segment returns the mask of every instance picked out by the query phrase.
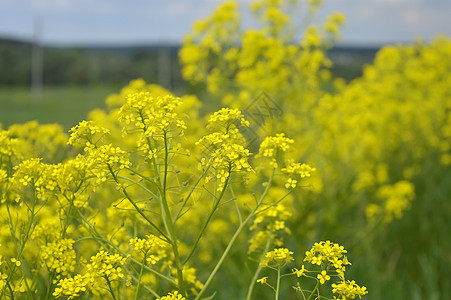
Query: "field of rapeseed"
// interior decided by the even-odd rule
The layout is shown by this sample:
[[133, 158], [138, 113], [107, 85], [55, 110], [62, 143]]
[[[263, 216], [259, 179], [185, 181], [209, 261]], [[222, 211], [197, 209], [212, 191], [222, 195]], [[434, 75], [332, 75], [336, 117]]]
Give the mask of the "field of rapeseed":
[[161, 87], [137, 79], [105, 100], [107, 109], [95, 109], [66, 135], [60, 125], [44, 125], [33, 122], [0, 128], [0, 299], [355, 299], [451, 299], [449, 221], [451, 186], [451, 40], [441, 36], [428, 43], [384, 47], [377, 55], [373, 64], [366, 66], [362, 77], [347, 83], [330, 75], [326, 52], [337, 38], [346, 18], [340, 14], [330, 15], [322, 26], [295, 24], [300, 12], [306, 20], [320, 8], [321, 1], [260, 0], [253, 3], [250, 8], [259, 23], [258, 29], [243, 29], [239, 6], [233, 2], [224, 3], [210, 17], [195, 24], [192, 33], [185, 38], [180, 54], [183, 77], [216, 104], [224, 104], [206, 117], [200, 114], [202, 103], [196, 95], [176, 96]]

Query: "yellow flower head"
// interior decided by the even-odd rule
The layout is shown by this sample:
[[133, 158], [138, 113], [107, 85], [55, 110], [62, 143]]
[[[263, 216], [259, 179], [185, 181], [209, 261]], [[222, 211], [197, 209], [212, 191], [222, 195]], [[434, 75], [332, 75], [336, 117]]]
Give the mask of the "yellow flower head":
[[276, 136], [272, 136], [266, 137], [264, 141], [262, 142], [260, 146], [259, 155], [266, 157], [276, 157], [279, 151], [281, 151], [285, 152], [289, 150], [291, 144], [295, 143], [294, 142], [293, 140], [286, 137], [284, 133], [279, 133], [281, 134], [276, 134]]
[[349, 281], [342, 281], [337, 284], [332, 284], [333, 292], [339, 294], [342, 298], [343, 299], [354, 299], [358, 296], [360, 298], [369, 292], [367, 290], [364, 286], [361, 287], [356, 284], [355, 281], [351, 281], [347, 280]]
[[179, 291], [175, 291], [172, 293], [167, 294], [169, 295], [163, 296], [162, 298], [156, 299], [159, 300], [186, 300], [186, 298], [182, 296], [182, 295], [177, 292]]
[[91, 121], [82, 121], [77, 125], [70, 129], [71, 135], [67, 143], [73, 145], [83, 145], [90, 146], [95, 143], [104, 135], [110, 133], [108, 129], [96, 125]]
[[272, 263], [280, 267], [294, 260], [292, 256], [293, 252], [290, 251], [286, 248], [278, 248], [266, 253], [265, 258], [261, 264], [262, 266], [266, 267], [270, 264]]

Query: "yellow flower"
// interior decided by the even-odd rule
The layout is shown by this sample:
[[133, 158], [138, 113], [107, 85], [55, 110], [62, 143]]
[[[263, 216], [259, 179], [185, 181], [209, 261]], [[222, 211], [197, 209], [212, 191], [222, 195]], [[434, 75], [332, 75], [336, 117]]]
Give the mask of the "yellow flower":
[[330, 280], [330, 277], [324, 269], [321, 273], [322, 274], [318, 274], [317, 277], [320, 281], [321, 285], [322, 284], [326, 283], [324, 282]]
[[81, 121], [79, 124], [70, 129], [71, 135], [67, 143], [73, 145], [89, 145], [97, 142], [104, 134], [109, 134], [109, 130], [105, 128], [96, 125], [91, 121]]
[[271, 263], [273, 263], [280, 267], [294, 260], [292, 256], [293, 252], [290, 251], [286, 248], [278, 248], [266, 253], [265, 258], [261, 264], [262, 266], [266, 267]]
[[182, 296], [182, 295], [177, 292], [179, 291], [175, 291], [172, 293], [170, 293], [166, 296], [164, 296], [156, 300], [186, 300], [186, 298]]
[[295, 276], [299, 277], [303, 276], [306, 271], [307, 273], [307, 270], [306, 270], [304, 265], [303, 264], [300, 270], [299, 270], [295, 268], [292, 271], [297, 275]]
[[364, 295], [368, 293], [367, 289], [363, 286], [361, 287], [356, 284], [355, 281], [344, 281], [344, 280], [336, 284], [332, 284], [333, 292], [339, 294], [342, 298], [343, 299], [354, 299], [358, 296], [360, 298]]
[[73, 248], [74, 240], [70, 239], [64, 239], [57, 242], [50, 243], [42, 248], [42, 259], [45, 265], [50, 271], [54, 271], [59, 274], [66, 276], [70, 275], [71, 272], [74, 271], [76, 254]]
[[16, 259], [17, 258], [11, 258], [11, 262], [15, 264], [17, 267], [21, 266], [21, 261]]
[[347, 251], [343, 247], [338, 244], [327, 241], [322, 241], [319, 243], [315, 243], [310, 251], [306, 251], [306, 256], [304, 260], [310, 262], [314, 264], [326, 266], [334, 266], [338, 269], [340, 269], [342, 264], [343, 265], [351, 264], [344, 255]]
[[257, 282], [262, 284], [266, 284], [267, 282], [268, 277], [263, 277], [259, 279], [258, 278]]
[[278, 151], [282, 151], [285, 152], [289, 150], [291, 144], [295, 143], [292, 139], [286, 138], [284, 133], [280, 133], [275, 136], [269, 136], [264, 139], [260, 146], [259, 155], [261, 155], [265, 157], [276, 157], [278, 153]]

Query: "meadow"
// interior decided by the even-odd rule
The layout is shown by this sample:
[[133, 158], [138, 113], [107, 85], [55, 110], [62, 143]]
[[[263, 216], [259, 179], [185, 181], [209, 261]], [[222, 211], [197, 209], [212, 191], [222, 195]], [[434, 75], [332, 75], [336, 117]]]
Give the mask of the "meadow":
[[1, 299], [308, 299], [451, 299], [451, 254], [450, 221], [451, 169], [451, 39], [441, 36], [431, 41], [383, 47], [363, 70], [362, 76], [349, 82], [331, 75], [332, 63], [325, 54], [338, 38], [346, 17], [338, 13], [328, 17], [322, 25], [304, 25], [301, 39], [295, 34], [299, 11], [306, 20], [320, 9], [322, 1], [282, 1], [256, 1], [249, 7], [260, 27], [244, 30], [238, 3], [226, 2], [207, 18], [197, 22], [179, 50], [181, 74], [193, 93], [175, 93], [139, 78], [119, 89], [103, 87], [45, 89], [41, 102], [33, 102], [29, 90], [1, 89], [0, 93], [2, 129], [0, 133], [0, 281]]
[[0, 104], [2, 108], [0, 111], [0, 118], [1, 122], [5, 127], [17, 123], [24, 123], [31, 120], [36, 120], [41, 123], [57, 123], [63, 125], [64, 129], [67, 131], [74, 126], [81, 120], [86, 118], [88, 112], [96, 108], [105, 108], [104, 98], [116, 89], [110, 86], [88, 86], [84, 87], [76, 86], [45, 86], [40, 97], [34, 99], [29, 87], [0, 87]]

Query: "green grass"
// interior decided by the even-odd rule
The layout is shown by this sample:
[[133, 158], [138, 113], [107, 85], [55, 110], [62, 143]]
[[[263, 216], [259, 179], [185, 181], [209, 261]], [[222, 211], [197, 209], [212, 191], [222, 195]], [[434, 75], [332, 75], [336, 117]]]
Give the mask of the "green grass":
[[59, 123], [67, 130], [86, 118], [88, 112], [96, 108], [105, 108], [105, 99], [108, 94], [117, 92], [120, 89], [108, 86], [90, 86], [84, 87], [62, 86], [56, 87], [44, 87], [41, 99], [37, 100], [33, 100], [31, 90], [25, 87], [0, 87], [0, 123], [2, 123], [4, 128], [15, 123], [22, 123], [33, 120], [36, 120], [43, 124], [52, 123]]

